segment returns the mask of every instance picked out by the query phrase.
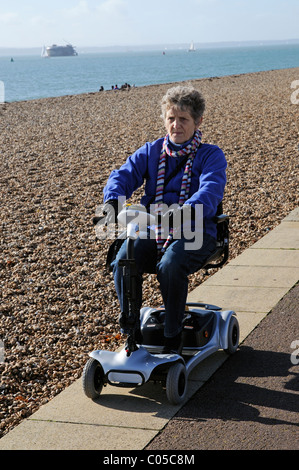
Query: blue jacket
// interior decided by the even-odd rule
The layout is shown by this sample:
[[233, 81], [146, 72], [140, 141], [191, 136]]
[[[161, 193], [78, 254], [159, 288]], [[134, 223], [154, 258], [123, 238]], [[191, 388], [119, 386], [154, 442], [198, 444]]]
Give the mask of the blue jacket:
[[[226, 179], [226, 171], [227, 163], [224, 154], [220, 148], [214, 145], [206, 144], [201, 144], [194, 159], [192, 169], [191, 185], [188, 200], [184, 203], [194, 205], [199, 204], [203, 205], [204, 232], [216, 237], [216, 228], [215, 224], [212, 220], [216, 213], [218, 204], [222, 201]], [[157, 173], [162, 146], [164, 138], [161, 138], [151, 143], [147, 143], [140, 148], [133, 154], [126, 161], [119, 169], [113, 170], [104, 189], [104, 202], [112, 199], [116, 199], [120, 196], [125, 196], [127, 200], [132, 196], [133, 192], [145, 183], [144, 195], [139, 202], [145, 206], [150, 203], [153, 203], [156, 190]], [[184, 168], [181, 168], [179, 172], [171, 179], [164, 189], [164, 203], [170, 206], [171, 204], [178, 203], [180, 192], [182, 179]], [[166, 171], [165, 180], [179, 162], [182, 157], [168, 157], [166, 167]]]

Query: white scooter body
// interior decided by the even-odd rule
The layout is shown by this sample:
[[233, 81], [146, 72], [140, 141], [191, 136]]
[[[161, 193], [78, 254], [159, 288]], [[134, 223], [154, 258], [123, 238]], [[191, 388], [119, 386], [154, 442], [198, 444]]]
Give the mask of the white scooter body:
[[[187, 377], [192, 370], [196, 366], [207, 357], [220, 349], [227, 350], [229, 345], [229, 328], [231, 317], [236, 315], [233, 311], [220, 311], [213, 311], [215, 318], [213, 333], [207, 344], [202, 347], [189, 347], [183, 348], [181, 355], [175, 354], [162, 354], [163, 345], [158, 346], [148, 345], [138, 345], [138, 349], [134, 351], [127, 357], [125, 347], [118, 352], [114, 352], [103, 350], [95, 350], [88, 355], [98, 361], [101, 365], [107, 382], [112, 385], [125, 386], [136, 386], [141, 385], [149, 381], [155, 370], [159, 366], [163, 365], [168, 366], [175, 362], [181, 362], [185, 364]], [[141, 325], [145, 321], [152, 311], [157, 309], [146, 307], [141, 310]], [[188, 314], [194, 312], [199, 315], [206, 315], [207, 311], [197, 309], [195, 310], [189, 310]]]
[[[239, 341], [239, 328], [235, 312], [228, 310], [222, 311], [220, 307], [199, 303], [189, 303], [187, 307], [186, 315], [204, 318], [208, 315], [213, 319], [213, 326], [205, 345], [199, 347], [193, 344], [189, 346], [183, 346], [181, 355], [175, 354], [162, 354], [163, 344], [138, 344], [136, 349], [128, 355], [125, 346], [120, 351], [114, 352], [103, 350], [95, 350], [89, 354], [90, 358], [83, 372], [83, 387], [86, 395], [90, 398], [98, 398], [103, 387], [108, 383], [115, 386], [132, 387], [140, 386], [151, 380], [160, 380], [166, 383], [166, 391], [168, 399], [173, 405], [183, 402], [185, 398], [188, 376], [193, 369], [203, 360], [217, 351], [222, 349], [231, 354], [237, 350]], [[143, 307], [140, 312], [140, 319], [141, 331], [151, 316], [157, 309], [150, 307]], [[136, 239], [142, 227], [136, 227], [136, 218], [133, 223], [127, 224], [127, 238]], [[138, 225], [150, 226], [153, 222], [148, 213], [138, 213]], [[120, 222], [124, 223], [132, 216], [136, 215], [136, 209], [126, 210], [121, 211], [118, 218]], [[183, 332], [188, 333], [189, 326], [185, 326]]]

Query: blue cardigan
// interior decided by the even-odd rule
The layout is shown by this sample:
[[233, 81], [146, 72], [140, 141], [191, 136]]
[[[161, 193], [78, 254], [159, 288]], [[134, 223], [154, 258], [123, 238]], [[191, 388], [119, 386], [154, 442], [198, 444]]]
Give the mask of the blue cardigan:
[[[215, 224], [212, 220], [216, 213], [218, 204], [222, 201], [226, 180], [226, 171], [227, 163], [224, 154], [220, 148], [214, 145], [206, 144], [201, 144], [193, 161], [191, 183], [189, 197], [185, 204], [190, 204], [194, 206], [201, 203], [203, 206], [204, 231], [216, 238], [216, 228]], [[133, 192], [140, 187], [145, 181], [145, 190], [140, 202], [145, 206], [150, 203], [153, 203], [156, 190], [157, 173], [158, 169], [160, 156], [164, 138], [161, 138], [153, 142], [148, 142], [131, 155], [123, 165], [118, 169], [113, 170], [104, 189], [104, 202], [124, 195], [127, 200], [132, 196]], [[170, 206], [171, 204], [178, 203], [180, 192], [182, 179], [184, 168], [181, 168], [179, 172], [171, 179], [164, 189], [164, 203]], [[166, 167], [166, 171], [165, 180], [174, 169], [182, 157], [168, 157]]]

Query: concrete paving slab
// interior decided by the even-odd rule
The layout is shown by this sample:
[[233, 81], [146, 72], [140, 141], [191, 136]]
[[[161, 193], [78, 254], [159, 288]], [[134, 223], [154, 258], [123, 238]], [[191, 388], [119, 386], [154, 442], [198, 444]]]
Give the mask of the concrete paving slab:
[[160, 430], [179, 408], [169, 404], [165, 392], [160, 384], [156, 384], [148, 383], [141, 387], [133, 388], [129, 388], [115, 387], [108, 385], [104, 388], [99, 399], [93, 401], [89, 399], [84, 395], [82, 387], [82, 381], [78, 380], [46, 405], [41, 407], [34, 415], [34, 420], [49, 420], [76, 423], [121, 427], [126, 427], [130, 423], [134, 423], [133, 427], [141, 429], [145, 428], [155, 430]]
[[288, 289], [284, 287], [273, 288], [267, 287], [247, 287], [243, 286], [237, 287], [233, 286], [211, 285], [207, 285], [204, 283], [191, 293], [188, 299], [191, 302], [203, 302], [217, 305], [225, 310], [233, 310], [238, 314], [239, 311], [255, 312], [269, 312], [277, 302], [281, 299]]
[[88, 425], [80, 423], [68, 423], [43, 421], [25, 420], [15, 429], [1, 439], [0, 444], [0, 450], [87, 450], [139, 450], [144, 448], [155, 436], [158, 431], [148, 430], [141, 430], [137, 428]]
[[256, 248], [254, 244], [253, 246], [246, 250], [238, 256], [229, 262], [229, 263], [225, 268], [237, 265], [240, 266], [248, 266], [252, 268], [256, 266], [273, 267], [290, 267], [298, 268], [299, 264], [299, 249], [297, 250], [261, 249]]
[[254, 244], [254, 248], [260, 248], [293, 249], [299, 248], [299, 222], [291, 221], [283, 221], [280, 225], [276, 227], [264, 237]]
[[205, 286], [217, 286], [217, 285], [238, 287], [242, 286], [253, 287], [291, 287], [296, 283], [299, 278], [299, 267], [280, 267], [276, 269], [272, 266], [250, 266], [228, 265], [225, 270], [221, 270], [209, 278], [204, 282]]

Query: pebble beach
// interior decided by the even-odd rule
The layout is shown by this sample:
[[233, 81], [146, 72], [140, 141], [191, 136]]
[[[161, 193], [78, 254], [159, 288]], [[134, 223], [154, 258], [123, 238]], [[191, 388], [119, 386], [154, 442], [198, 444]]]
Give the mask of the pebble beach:
[[[126, 340], [119, 332], [118, 322], [119, 308], [111, 273], [105, 270], [105, 260], [110, 241], [97, 238], [92, 222], [96, 207], [102, 203], [102, 192], [111, 170], [121, 165], [131, 153], [146, 142], [162, 137], [165, 132], [161, 117], [160, 100], [172, 84], [154, 85], [122, 91], [110, 91], [11, 103], [0, 103], [0, 189], [1, 193], [0, 314], [0, 339], [4, 347], [4, 361], [0, 362], [0, 437], [30, 415], [81, 376], [89, 352], [94, 349], [116, 349]], [[294, 103], [292, 83], [299, 79], [299, 68], [194, 80], [180, 83], [190, 84], [201, 91], [206, 99], [206, 110], [202, 126], [203, 142], [215, 144], [222, 148], [228, 161], [227, 180], [223, 211], [230, 216], [230, 259], [234, 258], [274, 228], [290, 212], [298, 206], [299, 104]], [[155, 276], [147, 275], [144, 284], [144, 305], [159, 306], [162, 302]], [[199, 272], [190, 277], [190, 292], [206, 279], [203, 273]], [[142, 189], [130, 201], [138, 202]]]

